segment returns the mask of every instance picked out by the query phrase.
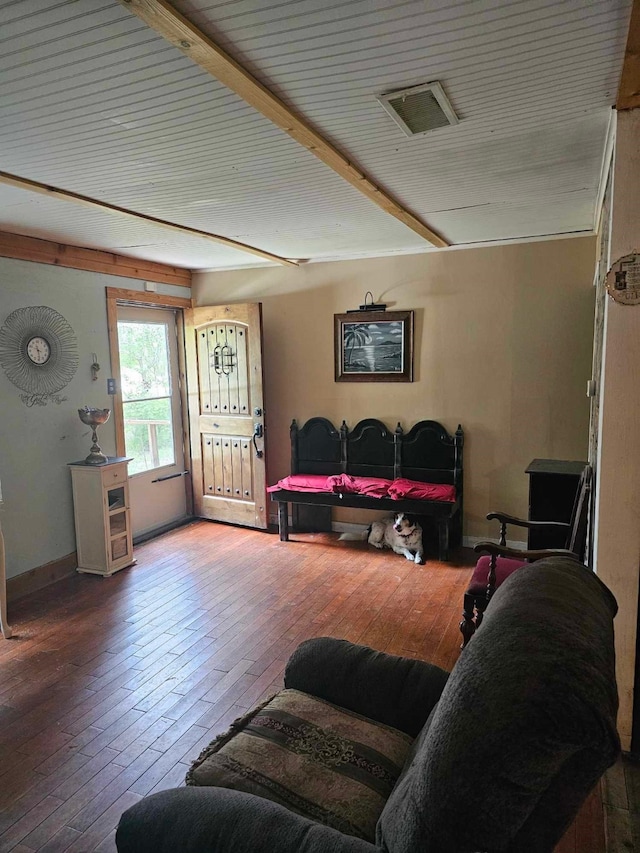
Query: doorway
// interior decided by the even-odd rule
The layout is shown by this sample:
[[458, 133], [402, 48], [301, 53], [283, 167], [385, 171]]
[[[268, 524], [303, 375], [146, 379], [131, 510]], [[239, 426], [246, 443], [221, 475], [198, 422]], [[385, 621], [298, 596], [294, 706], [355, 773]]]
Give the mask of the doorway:
[[183, 416], [181, 400], [178, 331], [175, 310], [150, 306], [144, 307], [119, 304], [117, 308], [117, 333], [120, 369], [120, 388], [125, 455], [129, 458], [130, 498], [133, 535], [138, 540], [152, 533], [173, 526], [186, 518], [188, 513], [185, 485], [185, 453], [183, 439]]
[[132, 457], [129, 467], [133, 533], [137, 542], [194, 516], [265, 529], [268, 525], [266, 486], [261, 304], [240, 304], [194, 308], [188, 299], [116, 288], [106, 288], [112, 376], [117, 380], [113, 403], [117, 455]]

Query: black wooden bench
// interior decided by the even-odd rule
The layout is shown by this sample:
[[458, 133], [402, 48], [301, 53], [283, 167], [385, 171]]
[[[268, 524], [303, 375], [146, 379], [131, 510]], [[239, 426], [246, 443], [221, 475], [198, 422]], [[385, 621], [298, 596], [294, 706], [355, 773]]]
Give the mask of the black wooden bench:
[[341, 506], [394, 512], [403, 511], [434, 520], [437, 524], [439, 560], [448, 560], [450, 545], [460, 545], [462, 534], [463, 478], [462, 454], [464, 435], [460, 424], [453, 436], [438, 422], [429, 420], [419, 421], [406, 434], [399, 423], [393, 433], [378, 419], [363, 419], [350, 431], [344, 421], [338, 431], [326, 418], [314, 417], [299, 427], [294, 419], [291, 425], [291, 474], [348, 475], [356, 477], [377, 477], [392, 480], [403, 478], [427, 483], [451, 485], [455, 487], [455, 500], [450, 501], [381, 497], [345, 493], [305, 492], [281, 489], [271, 492], [271, 498], [278, 503], [280, 540], [287, 541], [289, 537], [288, 504], [297, 505]]

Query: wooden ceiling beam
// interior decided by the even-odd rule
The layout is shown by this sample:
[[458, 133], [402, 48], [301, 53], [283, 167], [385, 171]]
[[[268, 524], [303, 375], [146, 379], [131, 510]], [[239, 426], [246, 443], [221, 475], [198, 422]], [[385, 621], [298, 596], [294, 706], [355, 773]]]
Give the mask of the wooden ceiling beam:
[[616, 111], [640, 108], [640, 0], [634, 0], [631, 13], [625, 55], [616, 103]]
[[0, 231], [0, 257], [22, 260], [134, 279], [157, 282], [191, 288], [192, 275], [190, 270], [160, 263], [90, 248], [74, 246], [39, 238]]
[[119, 0], [119, 2], [201, 67], [304, 147], [386, 212], [393, 216], [436, 247], [447, 247], [449, 243], [369, 178], [358, 165], [333, 146], [302, 117], [286, 105], [207, 36], [164, 0]]
[[298, 266], [297, 261], [278, 256], [268, 252], [226, 237], [175, 223], [108, 203], [83, 195], [5, 172], [0, 171], [0, 183], [52, 197], [84, 205], [105, 212], [129, 217], [168, 229], [207, 239], [279, 264]]

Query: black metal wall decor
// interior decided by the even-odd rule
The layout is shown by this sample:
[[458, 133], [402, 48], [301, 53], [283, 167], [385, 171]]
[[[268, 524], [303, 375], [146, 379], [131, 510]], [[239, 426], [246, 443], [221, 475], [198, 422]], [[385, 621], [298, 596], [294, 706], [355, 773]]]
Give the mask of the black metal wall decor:
[[[375, 303], [373, 300], [373, 295], [371, 291], [366, 291], [364, 304], [362, 304], [356, 309], [348, 309], [346, 313], [353, 313], [373, 311], [385, 311], [387, 307], [385, 303]], [[371, 299], [370, 303], [367, 301], [369, 296]]]
[[72, 328], [62, 315], [53, 309], [45, 306], [29, 306], [14, 310], [7, 318], [0, 331], [0, 363], [8, 379], [22, 391], [21, 400], [29, 407], [36, 405], [44, 406], [50, 401], [60, 404], [68, 398], [58, 396], [58, 392], [68, 384], [76, 373], [79, 361], [76, 338]]

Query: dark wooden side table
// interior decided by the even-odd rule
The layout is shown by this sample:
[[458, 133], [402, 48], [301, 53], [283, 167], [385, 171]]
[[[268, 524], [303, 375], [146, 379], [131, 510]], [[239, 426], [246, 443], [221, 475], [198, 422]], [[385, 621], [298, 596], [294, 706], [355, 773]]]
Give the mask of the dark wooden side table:
[[[575, 461], [544, 459], [534, 459], [525, 470], [529, 477], [529, 520], [569, 522], [577, 491], [580, 477], [587, 463], [582, 461]], [[528, 531], [528, 549], [559, 548], [565, 547], [566, 533], [546, 531]]]

